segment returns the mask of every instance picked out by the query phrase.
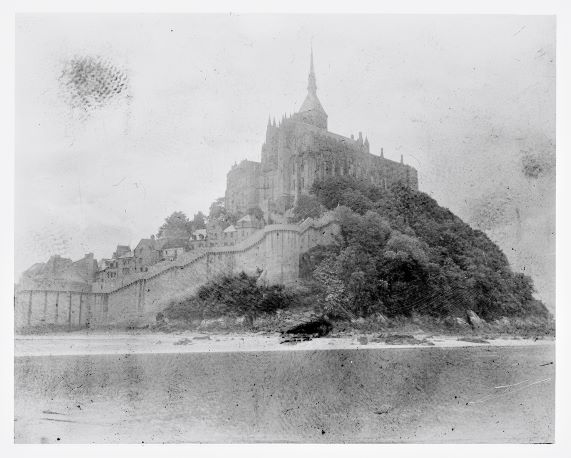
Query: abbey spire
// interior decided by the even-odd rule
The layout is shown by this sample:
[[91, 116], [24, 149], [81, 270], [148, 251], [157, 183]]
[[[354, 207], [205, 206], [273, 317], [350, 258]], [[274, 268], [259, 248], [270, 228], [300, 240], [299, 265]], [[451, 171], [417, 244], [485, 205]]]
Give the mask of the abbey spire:
[[310, 64], [310, 70], [308, 78], [308, 93], [316, 94], [317, 89], [316, 82], [313, 59], [313, 48], [311, 45]]
[[313, 49], [311, 46], [310, 59], [310, 67], [308, 79], [307, 95], [297, 115], [304, 122], [320, 128], [327, 129], [327, 115], [320, 102], [317, 96], [317, 89], [315, 72], [314, 67]]

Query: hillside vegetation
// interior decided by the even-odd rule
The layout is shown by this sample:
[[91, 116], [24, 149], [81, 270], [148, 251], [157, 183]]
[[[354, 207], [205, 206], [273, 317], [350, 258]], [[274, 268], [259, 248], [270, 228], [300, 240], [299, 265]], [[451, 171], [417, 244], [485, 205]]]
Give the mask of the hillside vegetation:
[[325, 290], [325, 307], [331, 314], [343, 309], [359, 317], [381, 312], [387, 316], [419, 314], [437, 316], [465, 316], [470, 309], [486, 320], [507, 317], [549, 316], [546, 307], [533, 297], [534, 288], [531, 277], [512, 271], [505, 255], [483, 232], [473, 229], [450, 211], [438, 205], [436, 201], [424, 193], [398, 185], [387, 190], [347, 177], [334, 177], [315, 183], [312, 190], [313, 198], [326, 209], [335, 210], [342, 227], [342, 234], [335, 246], [313, 248], [302, 260], [302, 273], [304, 278], [317, 280]]
[[398, 185], [388, 189], [381, 189], [364, 182], [344, 177], [334, 177], [314, 184], [311, 195], [299, 200], [292, 213], [294, 221], [302, 221], [306, 216], [317, 217], [326, 210], [334, 211], [341, 226], [341, 233], [336, 242], [328, 246], [317, 246], [303, 255], [300, 261], [301, 284], [294, 288], [262, 285], [256, 275], [241, 274], [216, 278], [201, 287], [195, 295], [171, 303], [163, 314], [169, 319], [190, 322], [225, 317], [232, 319], [242, 317], [251, 325], [257, 318], [273, 316], [280, 310], [311, 310], [335, 320], [343, 320], [383, 316], [391, 322], [422, 316], [437, 322], [447, 318], [468, 318], [472, 311], [485, 320], [498, 320], [504, 317], [519, 319], [552, 319], [546, 307], [533, 297], [533, 282], [528, 276], [512, 271], [504, 254], [483, 232], [474, 229], [426, 194]]

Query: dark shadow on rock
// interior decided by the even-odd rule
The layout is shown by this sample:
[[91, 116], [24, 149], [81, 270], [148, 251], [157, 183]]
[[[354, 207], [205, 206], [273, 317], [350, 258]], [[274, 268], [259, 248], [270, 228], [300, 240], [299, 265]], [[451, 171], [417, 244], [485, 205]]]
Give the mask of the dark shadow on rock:
[[296, 341], [310, 340], [313, 338], [322, 337], [330, 333], [334, 326], [325, 318], [319, 318], [314, 320], [299, 324], [283, 332], [282, 333], [282, 343]]

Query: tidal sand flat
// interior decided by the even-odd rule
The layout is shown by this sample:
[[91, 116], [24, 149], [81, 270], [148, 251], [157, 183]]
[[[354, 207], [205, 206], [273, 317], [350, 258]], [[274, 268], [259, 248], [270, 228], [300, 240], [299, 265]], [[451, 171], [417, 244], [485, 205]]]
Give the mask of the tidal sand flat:
[[515, 443], [552, 442], [554, 431], [554, 344], [525, 347], [447, 347], [240, 352], [129, 354], [110, 354], [15, 357], [15, 442], [20, 443], [144, 443], [217, 442], [349, 442], [402, 443], [427, 442], [450, 443], [508, 442]]

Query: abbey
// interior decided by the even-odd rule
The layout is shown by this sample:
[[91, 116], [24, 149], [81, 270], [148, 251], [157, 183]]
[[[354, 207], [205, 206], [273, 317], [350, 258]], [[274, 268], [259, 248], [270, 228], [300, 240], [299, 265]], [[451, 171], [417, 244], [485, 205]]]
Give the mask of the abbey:
[[356, 139], [346, 137], [327, 131], [328, 116], [318, 98], [312, 50], [310, 60], [307, 95], [298, 112], [289, 117], [284, 117], [278, 122], [268, 120], [266, 139], [261, 152], [261, 162], [245, 160], [233, 166], [227, 175], [227, 184], [225, 198], [225, 207], [233, 213], [247, 213], [250, 209], [258, 207], [267, 215], [282, 214], [294, 206], [300, 195], [308, 194], [314, 182], [331, 176], [349, 176], [370, 181], [373, 184], [386, 188], [396, 181], [418, 190], [418, 178], [416, 169], [403, 163], [402, 156], [400, 163], [384, 158], [382, 148], [380, 157], [371, 153], [368, 138], [363, 139], [361, 131]]

